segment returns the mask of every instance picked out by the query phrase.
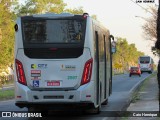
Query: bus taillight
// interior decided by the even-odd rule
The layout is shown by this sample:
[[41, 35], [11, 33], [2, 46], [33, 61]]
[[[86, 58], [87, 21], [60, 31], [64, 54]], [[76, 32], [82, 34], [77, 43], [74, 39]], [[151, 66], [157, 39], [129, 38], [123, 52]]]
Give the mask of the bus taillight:
[[24, 85], [27, 85], [25, 76], [22, 63], [18, 60], [16, 58], [16, 70], [18, 82]]
[[92, 69], [93, 59], [92, 58], [88, 60], [85, 64], [83, 73], [81, 83], [81, 85], [83, 85], [89, 82], [90, 82], [91, 77], [92, 73]]

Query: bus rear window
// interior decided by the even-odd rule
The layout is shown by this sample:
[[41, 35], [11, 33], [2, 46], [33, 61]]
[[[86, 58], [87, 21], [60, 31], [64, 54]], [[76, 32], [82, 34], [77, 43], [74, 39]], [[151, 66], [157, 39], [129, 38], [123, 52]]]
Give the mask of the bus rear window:
[[150, 58], [148, 57], [140, 57], [140, 63], [146, 63], [146, 64], [150, 63]]
[[24, 43], [34, 44], [35, 43], [39, 43], [43, 44], [48, 43], [63, 43], [67, 44], [72, 43], [82, 43], [84, 40], [85, 32], [85, 25], [83, 20], [75, 19], [63, 20], [57, 20], [51, 19], [47, 20], [43, 19], [33, 19], [29, 20], [24, 20], [22, 23], [23, 35]]
[[77, 58], [83, 54], [84, 43], [86, 27], [86, 19], [83, 19], [83, 17], [79, 15], [75, 16], [69, 17], [63, 17], [52, 19], [43, 17], [41, 18], [29, 16], [25, 17], [22, 17], [22, 31], [24, 51], [25, 55], [29, 57], [29, 58], [44, 59], [48, 59]]

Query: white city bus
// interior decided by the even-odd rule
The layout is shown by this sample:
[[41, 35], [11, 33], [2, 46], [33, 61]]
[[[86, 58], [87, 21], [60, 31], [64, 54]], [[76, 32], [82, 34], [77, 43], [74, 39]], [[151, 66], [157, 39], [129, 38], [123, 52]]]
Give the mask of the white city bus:
[[141, 72], [145, 72], [152, 73], [153, 71], [153, 59], [149, 56], [140, 56], [138, 60], [138, 63], [141, 70]]
[[37, 15], [19, 17], [16, 22], [15, 29], [16, 33], [15, 50], [15, 97], [16, 105], [21, 108], [23, 107], [27, 107], [29, 111], [34, 110], [46, 110], [50, 108], [71, 107], [76, 105], [76, 106], [87, 110], [99, 112], [102, 104], [107, 104], [108, 98], [111, 93], [112, 87], [112, 73], [111, 40], [114, 39], [107, 29], [94, 20], [87, 14], [79, 15], [75, 15], [67, 13], [58, 14], [50, 13], [45, 14]]

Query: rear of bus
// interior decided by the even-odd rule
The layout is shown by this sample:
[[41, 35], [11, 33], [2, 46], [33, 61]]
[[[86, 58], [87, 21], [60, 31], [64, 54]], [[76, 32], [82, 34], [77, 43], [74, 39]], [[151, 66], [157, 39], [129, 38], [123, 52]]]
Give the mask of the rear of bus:
[[139, 57], [139, 66], [141, 70], [141, 72], [145, 72], [152, 73], [153, 69], [153, 62], [150, 56], [143, 56]]
[[[93, 75], [92, 76], [93, 60], [91, 54], [89, 44], [91, 42], [86, 40], [91, 38], [87, 34], [86, 29], [89, 29], [87, 16], [82, 15], [62, 14], [56, 15], [58, 14], [44, 15], [40, 15], [26, 16], [18, 18], [17, 23], [15, 27], [16, 32], [15, 53], [15, 75], [15, 95], [16, 105], [20, 107], [27, 107], [40, 106], [45, 107], [47, 103], [51, 106], [56, 105], [62, 106], [67, 103], [68, 105], [72, 104], [83, 105], [81, 106], [93, 104], [94, 106], [94, 100], [95, 96]], [[93, 36], [92, 33], [91, 31], [91, 36]]]

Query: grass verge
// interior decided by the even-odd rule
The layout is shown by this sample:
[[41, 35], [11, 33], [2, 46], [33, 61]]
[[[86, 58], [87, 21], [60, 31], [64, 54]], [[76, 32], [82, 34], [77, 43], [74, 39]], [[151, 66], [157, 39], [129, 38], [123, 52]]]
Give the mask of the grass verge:
[[140, 87], [132, 96], [131, 104], [132, 103], [134, 103], [138, 100], [140, 100], [140, 92], [144, 91], [145, 88], [147, 84], [148, 80], [154, 77], [156, 77], [157, 73], [158, 72], [154, 72], [153, 74], [146, 78]]
[[0, 92], [0, 101], [5, 100], [13, 99], [14, 97], [14, 90], [5, 90], [1, 89]]

